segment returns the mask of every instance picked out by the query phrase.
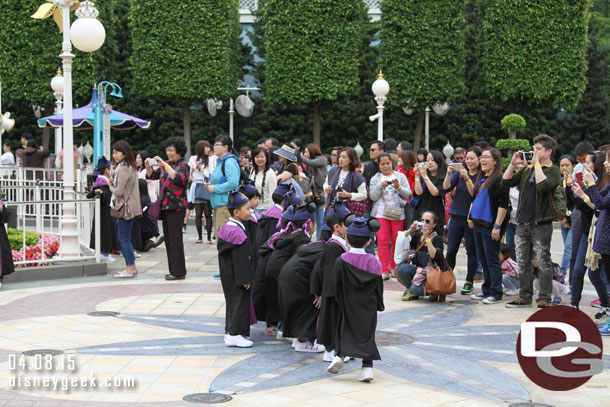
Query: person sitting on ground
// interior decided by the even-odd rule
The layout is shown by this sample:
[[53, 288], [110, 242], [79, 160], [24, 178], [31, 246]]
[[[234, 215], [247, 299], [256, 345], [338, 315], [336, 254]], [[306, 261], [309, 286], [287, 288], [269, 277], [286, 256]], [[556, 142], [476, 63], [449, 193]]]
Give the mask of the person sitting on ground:
[[499, 257], [502, 269], [502, 283], [504, 287], [504, 295], [514, 296], [519, 295], [519, 289], [520, 285], [519, 278], [518, 266], [515, 260], [511, 256], [511, 249], [508, 244], [502, 243], [500, 246], [500, 252]]

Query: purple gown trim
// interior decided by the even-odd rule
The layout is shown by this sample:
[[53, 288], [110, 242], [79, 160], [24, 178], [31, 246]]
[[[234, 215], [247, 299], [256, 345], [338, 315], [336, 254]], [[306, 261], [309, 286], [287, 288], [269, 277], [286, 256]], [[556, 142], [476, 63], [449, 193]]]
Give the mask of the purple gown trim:
[[251, 221], [255, 223], [258, 223], [259, 217], [257, 216], [259, 216], [257, 212], [253, 212], [252, 214], [251, 212], [250, 221]]
[[89, 191], [93, 191], [96, 187], [105, 185], [109, 185], [107, 180], [103, 178], [98, 177], [91, 187]]
[[382, 275], [381, 266], [380, 262], [373, 255], [369, 254], [361, 254], [346, 252], [341, 255], [341, 259], [347, 263], [355, 267], [369, 272], [380, 276]]
[[339, 245], [340, 245], [347, 253], [348, 249], [344, 244], [344, 243], [332, 237], [327, 240], [327, 244], [331, 242], [333, 242]]
[[275, 218], [280, 219], [282, 214], [282, 210], [274, 205], [263, 212], [263, 215]]
[[229, 221], [223, 225], [221, 229], [218, 234], [218, 238], [226, 241], [233, 244], [237, 245], [241, 245], [247, 238], [245, 231], [238, 225], [233, 223]]

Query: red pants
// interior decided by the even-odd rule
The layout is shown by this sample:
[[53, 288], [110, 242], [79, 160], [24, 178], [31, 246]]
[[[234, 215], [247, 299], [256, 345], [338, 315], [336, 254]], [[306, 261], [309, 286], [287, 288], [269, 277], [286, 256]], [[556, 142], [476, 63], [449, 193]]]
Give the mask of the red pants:
[[[380, 230], [376, 233], [378, 248], [378, 256], [382, 266], [382, 273], [389, 273], [389, 267], [395, 268], [396, 264], [394, 261], [394, 252], [397, 234], [400, 231], [404, 231], [404, 220], [390, 220], [381, 218], [377, 218], [380, 223]], [[390, 246], [391, 243], [391, 250]]]

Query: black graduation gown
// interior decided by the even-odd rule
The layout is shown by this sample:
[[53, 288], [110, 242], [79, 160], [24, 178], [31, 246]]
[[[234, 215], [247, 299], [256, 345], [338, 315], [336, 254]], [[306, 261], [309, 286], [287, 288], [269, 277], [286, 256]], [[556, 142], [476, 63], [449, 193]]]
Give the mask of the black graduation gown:
[[252, 284], [252, 296], [255, 313], [257, 320], [262, 321], [266, 321], [267, 311], [267, 304], [265, 294], [265, 272], [268, 261], [273, 251], [268, 242], [264, 242], [257, 251], [254, 281]]
[[243, 285], [252, 283], [253, 275], [251, 261], [251, 242], [244, 229], [237, 223], [230, 220], [222, 226], [217, 237], [217, 244], [221, 283], [223, 290], [226, 304], [225, 333], [232, 335], [250, 336], [250, 291], [245, 289]]
[[316, 328], [319, 311], [313, 304], [315, 298], [310, 292], [310, 278], [315, 265], [320, 260], [326, 241], [318, 241], [297, 249], [297, 253], [289, 259], [282, 268], [278, 281], [278, 291], [281, 319], [283, 323], [283, 335], [292, 338], [316, 338]]
[[12, 250], [10, 244], [4, 224], [8, 223], [10, 216], [10, 212], [5, 206], [0, 214], [0, 253], [1, 257], [2, 269], [0, 273], [0, 280], [5, 276], [14, 272], [15, 270], [12, 255]]
[[[377, 322], [377, 311], [384, 311], [383, 296], [383, 284], [381, 275], [359, 268], [345, 261], [340, 257], [335, 264], [335, 293], [340, 310], [335, 341], [335, 349], [337, 354], [343, 357], [348, 356], [365, 360], [381, 360], [375, 341], [375, 334]], [[369, 255], [357, 255], [361, 256], [371, 256]], [[342, 257], [349, 254], [345, 253]]]
[[[108, 185], [100, 185], [95, 187], [87, 194], [87, 198], [91, 199], [95, 197], [95, 190], [98, 189], [102, 191], [102, 195], [100, 197], [100, 250], [103, 252], [110, 253], [113, 249], [116, 238], [116, 229], [112, 227], [114, 223], [112, 220], [110, 213], [110, 206], [112, 195]], [[90, 248], [95, 250], [95, 225], [96, 219], [93, 220], [90, 242]]]
[[272, 252], [266, 265], [264, 283], [264, 288], [267, 311], [265, 321], [270, 325], [277, 325], [281, 319], [278, 294], [278, 280], [283, 266], [296, 252], [297, 248], [310, 242], [310, 238], [302, 231], [298, 231], [288, 235], [282, 236], [275, 240], [273, 244], [275, 249]]
[[341, 245], [336, 242], [329, 240], [326, 245], [320, 261], [314, 273], [315, 273], [311, 281], [311, 291], [313, 295], [322, 295], [319, 318], [317, 342], [326, 346], [334, 347], [335, 341], [335, 336], [339, 312], [339, 308], [335, 298], [334, 287], [335, 262], [345, 250]]

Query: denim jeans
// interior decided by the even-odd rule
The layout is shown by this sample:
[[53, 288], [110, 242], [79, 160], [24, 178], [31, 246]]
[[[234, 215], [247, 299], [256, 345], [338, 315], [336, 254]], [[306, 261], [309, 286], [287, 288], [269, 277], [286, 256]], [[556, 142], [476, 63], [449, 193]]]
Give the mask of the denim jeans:
[[570, 262], [572, 255], [572, 228], [565, 229], [563, 226], [559, 226], [562, 234], [562, 238], [564, 243], [564, 251], [560, 267], [563, 274], [565, 275], [569, 274]]
[[453, 270], [455, 267], [457, 254], [463, 236], [466, 240], [467, 266], [467, 273], [466, 280], [472, 283], [477, 269], [477, 261], [476, 246], [474, 241], [472, 229], [468, 226], [466, 217], [456, 215], [452, 215], [448, 225], [447, 244], [447, 251], [446, 258], [449, 265]]
[[134, 218], [127, 220], [120, 218], [118, 220], [117, 234], [118, 238], [125, 261], [127, 267], [135, 264], [135, 260], [134, 249], [132, 245], [131, 238], [131, 233], [134, 221]]
[[484, 281], [482, 288], [483, 295], [492, 296], [499, 300], [502, 299], [503, 292], [502, 287], [502, 271], [499, 259], [500, 241], [492, 240], [492, 227], [488, 227], [474, 224], [473, 234], [476, 246], [476, 251], [479, 263], [483, 266]]
[[319, 240], [323, 225], [324, 225], [325, 221], [325, 206], [316, 206], [315, 216], [316, 224], [316, 240]]
[[516, 226], [516, 251], [520, 277], [520, 297], [527, 301], [532, 300], [533, 294], [533, 282], [532, 253], [535, 253], [539, 265], [540, 275], [540, 287], [539, 300], [544, 300], [551, 303], [553, 268], [550, 250], [553, 226], [550, 222], [547, 224], [538, 225], [534, 224], [530, 225], [520, 224]]
[[502, 277], [502, 282], [503, 286], [507, 291], [512, 290], [519, 290], [520, 283], [519, 282], [519, 278], [516, 278], [511, 276], [505, 273]]
[[[582, 237], [585, 232], [582, 223], [582, 214], [580, 210], [574, 209], [571, 216], [572, 245], [572, 253], [570, 261], [570, 269], [569, 276], [570, 286], [572, 286], [573, 275], [575, 268], [577, 255], [579, 250], [579, 245]], [[586, 233], [588, 236], [588, 229]]]
[[[570, 302], [572, 306], [578, 306], [581, 300], [584, 283], [584, 278], [587, 268], [585, 265], [585, 259], [588, 246], [588, 238], [583, 233], [578, 248], [576, 259], [574, 262], [574, 269], [572, 274], [571, 287], [571, 298]], [[605, 271], [602, 262], [600, 262], [598, 269], [594, 271], [589, 269], [589, 278], [595, 289], [601, 301], [601, 305], [607, 307], [608, 305], [608, 297], [606, 284], [603, 280], [602, 275]]]
[[401, 282], [405, 285], [406, 289], [410, 291], [413, 295], [420, 296], [425, 295], [425, 288], [423, 283], [421, 286], [416, 286], [411, 283], [416, 273], [417, 267], [416, 265], [403, 263], [397, 267], [397, 274]]
[[515, 235], [516, 231], [516, 224], [510, 223], [507, 224], [505, 235], [505, 240], [506, 244], [510, 247], [511, 253], [510, 257], [514, 260], [516, 261]]

